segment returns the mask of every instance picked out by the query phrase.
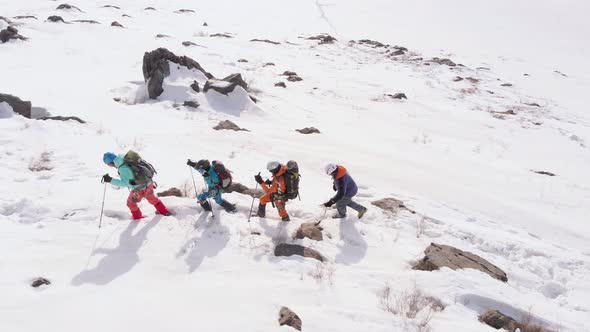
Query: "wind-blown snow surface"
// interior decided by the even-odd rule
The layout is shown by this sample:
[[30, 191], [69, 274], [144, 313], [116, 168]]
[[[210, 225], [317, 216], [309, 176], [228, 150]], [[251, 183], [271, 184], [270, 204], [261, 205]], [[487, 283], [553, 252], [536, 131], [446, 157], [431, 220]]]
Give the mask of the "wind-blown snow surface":
[[[477, 315], [490, 307], [518, 317], [529, 311], [551, 328], [567, 331], [590, 331], [590, 249], [589, 115], [582, 94], [590, 88], [588, 4], [582, 1], [494, 1], [484, 5], [469, 1], [393, 1], [333, 2], [221, 1], [199, 3], [194, 13], [176, 14], [176, 10], [190, 6], [185, 1], [71, 2], [84, 12], [54, 10], [58, 3], [38, 0], [19, 2], [0, 0], [1, 16], [34, 15], [38, 18], [17, 20], [19, 33], [31, 39], [0, 44], [0, 92], [14, 94], [57, 115], [76, 115], [90, 123], [31, 121], [16, 115], [0, 118], [0, 253], [0, 329], [8, 331], [58, 330], [117, 331], [139, 330], [278, 331], [277, 317], [280, 306], [288, 306], [302, 318], [305, 331], [395, 331], [414, 328], [398, 317], [379, 309], [377, 294], [388, 282], [397, 294], [416, 285], [444, 302], [446, 309], [431, 320], [432, 331], [494, 331], [477, 321]], [[191, 198], [163, 198], [176, 216], [156, 217], [147, 202], [142, 205], [146, 220], [130, 222], [125, 202], [127, 191], [107, 187], [103, 228], [97, 229], [103, 190], [99, 177], [110, 170], [100, 163], [103, 151], [123, 152], [132, 147], [157, 166], [159, 189], [187, 185], [192, 188], [186, 158], [223, 159], [239, 182], [254, 186], [253, 178], [269, 160], [297, 159], [303, 172], [301, 201], [288, 202], [292, 222], [283, 230], [269, 206], [267, 219], [246, 223], [251, 198], [235, 193], [225, 197], [238, 205], [240, 212], [233, 216], [219, 210], [211, 222]], [[112, 100], [141, 101], [142, 53], [159, 47], [192, 57], [217, 77], [241, 71], [260, 102], [237, 111], [222, 95], [200, 99], [201, 109], [174, 107], [174, 92], [157, 102], [119, 104]], [[286, 240], [301, 222], [317, 220], [323, 212], [319, 205], [332, 195], [330, 179], [321, 173], [324, 164], [331, 161], [345, 165], [361, 187], [358, 201], [371, 209], [360, 222], [352, 213], [345, 221], [325, 220], [325, 242], [302, 241], [328, 257], [327, 270], [333, 270], [333, 282], [318, 283], [312, 276], [317, 263], [307, 259], [273, 257], [273, 242]], [[417, 272], [409, 268], [430, 242], [449, 244], [479, 254], [508, 272], [507, 285], [474, 270]], [[466, 67], [429, 66], [387, 59], [379, 50], [347, 43], [361, 37], [405, 46], [425, 59], [449, 56]], [[369, 203], [382, 197], [397, 197], [419, 213], [388, 215]], [[285, 69], [295, 71], [304, 79], [281, 89], [273, 86]], [[327, 31], [339, 39], [335, 44], [321, 45], [298, 37]], [[228, 118], [251, 132], [214, 131], [210, 127]], [[68, 21], [91, 18], [103, 24], [64, 24], [44, 22], [55, 13]], [[41, 290], [29, 288], [30, 280], [41, 275], [54, 282]], [[293, 130], [315, 125], [323, 134], [302, 136]], [[383, 96], [405, 91], [408, 101], [395, 101]], [[455, 76], [479, 78], [479, 83], [453, 82]], [[499, 119], [492, 114], [510, 109], [518, 114]], [[253, 38], [277, 40], [281, 45], [248, 42]], [[209, 33], [232, 33], [233, 39], [210, 38]], [[530, 170], [554, 172], [555, 178], [537, 174]], [[182, 47], [183, 40], [204, 46]], [[109, 26], [116, 19], [125, 29]], [[109, 3], [122, 8], [100, 8]]]

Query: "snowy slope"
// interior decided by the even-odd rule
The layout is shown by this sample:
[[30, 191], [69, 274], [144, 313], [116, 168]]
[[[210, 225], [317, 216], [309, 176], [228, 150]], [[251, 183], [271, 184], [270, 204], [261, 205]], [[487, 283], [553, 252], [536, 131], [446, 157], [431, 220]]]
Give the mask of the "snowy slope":
[[[59, 3], [37, 0], [22, 3], [0, 0], [1, 16], [34, 15], [39, 19], [13, 19], [27, 40], [0, 44], [0, 93], [11, 93], [57, 115], [75, 115], [89, 123], [26, 120], [0, 104], [0, 252], [0, 329], [8, 331], [58, 330], [121, 331], [128, 330], [289, 331], [276, 323], [279, 307], [288, 306], [302, 318], [304, 331], [412, 331], [416, 326], [380, 309], [377, 295], [388, 282], [397, 293], [417, 285], [447, 305], [431, 322], [432, 331], [494, 331], [477, 321], [477, 315], [491, 307], [519, 317], [529, 311], [547, 326], [562, 331], [590, 331], [590, 280], [590, 228], [587, 223], [590, 212], [590, 119], [582, 95], [590, 88], [588, 4], [581, 1], [495, 1], [484, 5], [465, 0], [408, 2], [374, 0], [361, 2], [270, 1], [236, 2], [227, 0], [195, 4], [177, 0], [156, 3], [148, 1], [70, 2], [84, 12], [54, 10]], [[288, 202], [292, 222], [283, 230], [270, 206], [267, 219], [246, 222], [251, 198], [229, 193], [226, 198], [238, 204], [240, 212], [233, 216], [218, 210], [212, 222], [191, 198], [163, 198], [176, 214], [172, 217], [155, 216], [149, 203], [141, 203], [147, 218], [138, 223], [130, 221], [125, 202], [128, 190], [107, 187], [103, 228], [97, 229], [103, 191], [99, 176], [111, 170], [101, 163], [102, 152], [135, 149], [158, 168], [159, 189], [192, 186], [185, 159], [222, 159], [233, 172], [236, 181], [254, 187], [253, 177], [270, 160], [298, 160], [303, 173], [301, 201]], [[248, 103], [246, 96], [199, 95], [200, 109], [181, 107], [187, 91], [173, 88], [191, 82], [186, 72], [174, 70], [161, 101], [144, 101], [142, 55], [159, 47], [193, 58], [217, 77], [241, 72], [260, 103]], [[361, 221], [351, 214], [345, 221], [325, 220], [324, 242], [290, 240], [299, 223], [318, 220], [324, 211], [319, 205], [332, 195], [330, 179], [321, 172], [326, 162], [345, 164], [360, 186], [359, 202], [371, 209]], [[473, 270], [422, 272], [410, 269], [430, 242], [448, 244], [479, 254], [508, 272], [507, 285]], [[323, 267], [334, 281], [317, 282], [313, 276], [318, 266], [314, 260], [273, 257], [273, 245], [284, 240], [316, 248], [331, 261]], [[347, 42], [366, 38], [409, 48], [416, 58], [449, 57], [465, 68], [388, 59], [381, 50]], [[419, 214], [388, 214], [369, 203], [386, 196], [399, 198]], [[326, 31], [339, 40], [326, 46], [300, 38]], [[287, 89], [273, 87], [286, 69], [297, 72], [303, 82], [287, 82]], [[228, 118], [250, 132], [214, 131], [211, 127]], [[67, 21], [92, 18], [102, 24], [45, 22], [49, 15], [60, 15]], [[28, 287], [31, 277], [48, 277], [54, 284], [39, 290]], [[301, 135], [293, 130], [309, 126], [320, 128], [320, 135]], [[33, 173], [29, 167], [42, 164], [43, 152], [49, 169]], [[397, 101], [383, 95], [404, 92], [409, 100]], [[249, 42], [254, 38], [275, 40], [281, 45]], [[480, 82], [454, 81], [456, 76], [476, 78]], [[230, 33], [231, 39], [208, 37], [215, 33]], [[555, 178], [537, 174], [530, 170], [554, 172]], [[194, 9], [195, 13], [174, 13], [181, 8]], [[183, 40], [203, 46], [183, 47]], [[126, 28], [110, 27], [112, 20]], [[493, 113], [514, 110], [516, 115]], [[101, 7], [110, 3], [122, 9]]]

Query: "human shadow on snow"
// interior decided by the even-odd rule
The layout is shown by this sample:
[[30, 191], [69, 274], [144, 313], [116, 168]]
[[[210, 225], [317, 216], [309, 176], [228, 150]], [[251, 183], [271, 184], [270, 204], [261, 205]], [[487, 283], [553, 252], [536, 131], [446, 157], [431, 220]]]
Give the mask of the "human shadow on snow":
[[342, 219], [339, 226], [340, 230], [340, 238], [343, 244], [339, 247], [341, 252], [336, 255], [335, 260], [336, 263], [351, 264], [359, 263], [366, 255], [368, 247], [367, 243], [357, 229], [354, 222], [348, 219]]
[[84, 284], [88, 284], [105, 285], [127, 273], [139, 262], [139, 257], [138, 252], [147, 238], [148, 233], [158, 222], [162, 216], [156, 216], [151, 221], [146, 224], [137, 232], [133, 234], [134, 229], [142, 223], [137, 221], [131, 221], [125, 230], [120, 234], [118, 247], [114, 248], [97, 248], [92, 254], [103, 254], [105, 255], [96, 266], [90, 270], [86, 269], [74, 277], [71, 282], [72, 285], [77, 286]]
[[229, 229], [220, 223], [219, 216], [220, 212], [216, 212], [214, 220], [203, 226], [204, 230], [198, 235], [188, 240], [182, 247], [187, 252], [185, 259], [185, 261], [189, 269], [189, 273], [194, 272], [203, 262], [206, 257], [215, 257], [225, 248], [229, 241]]

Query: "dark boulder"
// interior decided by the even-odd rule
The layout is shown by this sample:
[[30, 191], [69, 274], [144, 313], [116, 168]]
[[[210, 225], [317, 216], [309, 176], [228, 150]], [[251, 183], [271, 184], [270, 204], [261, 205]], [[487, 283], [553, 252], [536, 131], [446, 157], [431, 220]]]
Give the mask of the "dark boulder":
[[248, 60], [244, 59], [238, 59], [237, 62], [242, 63], [248, 63]]
[[323, 241], [323, 233], [322, 235], [323, 228], [315, 223], [314, 222], [310, 223], [302, 223], [295, 233], [294, 238], [299, 239], [308, 238], [317, 241]]
[[297, 73], [292, 71], [284, 71], [282, 75], [283, 76], [297, 76]]
[[48, 279], [41, 277], [40, 277], [33, 279], [31, 282], [31, 286], [35, 288], [37, 288], [43, 285], [50, 285], [51, 283]]
[[274, 66], [276, 65], [272, 62], [268, 62], [264, 64], [263, 67]]
[[144, 10], [154, 11], [157, 10], [153, 7], [148, 7], [144, 8]]
[[184, 101], [183, 106], [193, 108], [197, 108], [201, 105], [196, 101]]
[[291, 82], [296, 82], [304, 80], [300, 77], [295, 75], [292, 75], [287, 77], [287, 80]]
[[477, 255], [450, 246], [431, 243], [429, 247], [424, 251], [425, 257], [418, 262], [414, 267], [415, 270], [430, 271], [437, 270], [442, 267], [447, 267], [453, 270], [469, 268], [481, 271], [496, 279], [507, 282], [507, 276], [505, 272], [493, 264]]
[[388, 54], [391, 56], [396, 56], [403, 55], [406, 53], [402, 50], [398, 50], [400, 49], [394, 51]]
[[276, 256], [291, 256], [296, 255], [315, 259], [321, 262], [325, 262], [325, 258], [316, 250], [299, 245], [289, 244], [285, 243], [281, 243], [275, 247], [274, 254]]
[[287, 307], [282, 307], [279, 312], [279, 325], [281, 326], [286, 325], [292, 327], [297, 330], [300, 331], [302, 330], [302, 322], [299, 316]]
[[54, 16], [49, 16], [47, 19], [47, 21], [55, 23], [60, 23], [58, 22], [66, 23], [63, 18], [59, 16], [53, 15]]
[[224, 121], [220, 121], [215, 127], [212, 128], [215, 130], [223, 130], [242, 131], [248, 131], [247, 129], [241, 128], [230, 120], [222, 120]]
[[116, 27], [124, 28], [124, 26], [116, 21], [115, 21], [111, 23], [111, 26]]
[[320, 130], [314, 127], [305, 127], [307, 128], [297, 129], [296, 130], [296, 131], [302, 134], [317, 134], [321, 133]]
[[232, 36], [224, 33], [214, 33], [216, 34], [211, 34], [210, 37], [227, 38], [233, 38]]
[[170, 196], [177, 197], [183, 197], [182, 191], [179, 189], [175, 187], [173, 187], [165, 191], [157, 193], [157, 196], [160, 197], [172, 197]]
[[198, 93], [200, 92], [200, 87], [197, 81], [193, 81], [193, 83], [189, 86], [193, 89], [192, 90]]
[[23, 116], [27, 118], [31, 118], [31, 112], [32, 106], [30, 101], [24, 101], [17, 97], [12, 95], [0, 93], [0, 103], [5, 102], [11, 106], [14, 112]]
[[556, 174], [551, 172], [545, 171], [535, 171], [533, 172], [541, 175], [545, 175], [553, 177], [557, 175]]
[[11, 26], [9, 26], [5, 29], [0, 31], [0, 42], [5, 43], [12, 39], [17, 40], [24, 40], [28, 39], [19, 34], [17, 29]]
[[405, 93], [396, 93], [394, 94], [386, 94], [386, 96], [391, 98], [394, 99], [407, 99], [407, 95], [406, 97]]
[[386, 45], [380, 42], [372, 40], [366, 39], [361, 39], [363, 40], [358, 40], [358, 43], [364, 45], [369, 46], [375, 48], [381, 48], [386, 47]]
[[283, 82], [278, 82], [274, 84], [275, 87], [279, 87], [286, 88], [286, 84]]
[[185, 56], [177, 56], [171, 52], [164, 48], [159, 48], [153, 51], [144, 53], [142, 70], [145, 82], [146, 80], [149, 96], [152, 99], [156, 99], [163, 91], [162, 85], [164, 78], [170, 74], [169, 61], [189, 69], [196, 69], [202, 72], [209, 79], [213, 78], [213, 75], [205, 71], [197, 61]]
[[225, 95], [229, 93], [233, 92], [236, 86], [240, 86], [245, 90], [247, 90], [248, 86], [239, 73], [235, 73], [228, 76], [220, 80], [218, 79], [210, 79], [204, 84], [203, 90], [206, 94], [209, 90], [213, 90]]

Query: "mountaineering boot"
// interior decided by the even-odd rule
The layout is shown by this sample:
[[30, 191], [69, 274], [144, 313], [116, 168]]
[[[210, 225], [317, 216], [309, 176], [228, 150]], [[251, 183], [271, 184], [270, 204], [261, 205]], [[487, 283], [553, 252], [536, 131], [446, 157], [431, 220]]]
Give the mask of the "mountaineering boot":
[[212, 210], [211, 206], [208, 201], [204, 200], [206, 201], [199, 201], [199, 203], [204, 210], [208, 212], [211, 212]]
[[257, 216], [261, 218], [265, 218], [266, 214], [266, 205], [259, 204], [258, 210], [257, 212]]
[[360, 219], [364, 216], [367, 211], [367, 208], [364, 208], [358, 212], [358, 219]]
[[342, 219], [346, 217], [346, 215], [342, 215], [339, 213], [337, 213], [333, 215], [332, 218], [335, 219]]
[[168, 210], [164, 205], [162, 202], [159, 202], [153, 206], [156, 208], [158, 214], [165, 216], [170, 216], [170, 212]]
[[224, 200], [221, 205], [224, 208], [226, 212], [231, 213], [236, 213], [237, 211], [237, 210], [234, 204], [232, 204]]
[[284, 217], [283, 216], [281, 220], [284, 222], [288, 222], [290, 221], [290, 217], [288, 215]]
[[135, 211], [130, 212], [132, 213], [132, 216], [133, 220], [138, 220], [143, 218], [142, 212], [139, 209]]

